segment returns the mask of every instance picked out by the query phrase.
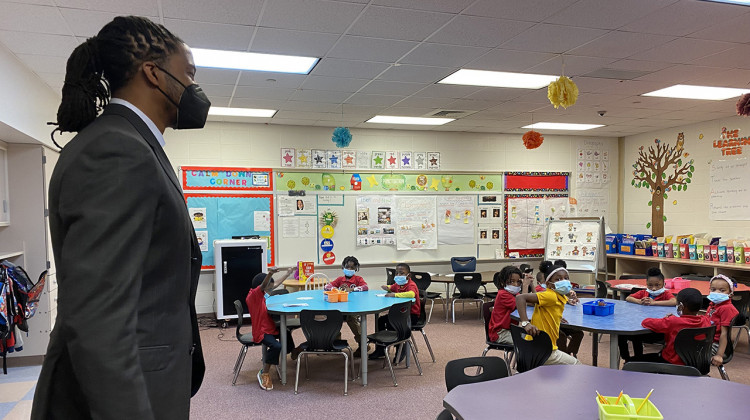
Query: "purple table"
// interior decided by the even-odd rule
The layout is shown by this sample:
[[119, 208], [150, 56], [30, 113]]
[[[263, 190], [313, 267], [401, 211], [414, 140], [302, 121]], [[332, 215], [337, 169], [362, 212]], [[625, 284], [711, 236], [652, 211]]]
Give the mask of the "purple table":
[[[691, 377], [631, 372], [581, 365], [570, 366], [557, 365], [539, 367], [527, 372], [496, 380], [458, 386], [448, 393], [442, 404], [458, 419], [479, 420], [542, 418], [569, 419], [598, 419], [598, 409], [595, 400], [595, 389], [605, 396], [617, 396], [621, 390], [632, 397], [644, 397], [653, 387], [654, 391], [650, 398], [666, 419], [688, 418], [695, 419], [708, 419], [712, 418], [731, 419], [747, 418], [747, 402], [750, 397], [750, 386], [706, 377]], [[725, 402], [717, 412], [717, 401]]]

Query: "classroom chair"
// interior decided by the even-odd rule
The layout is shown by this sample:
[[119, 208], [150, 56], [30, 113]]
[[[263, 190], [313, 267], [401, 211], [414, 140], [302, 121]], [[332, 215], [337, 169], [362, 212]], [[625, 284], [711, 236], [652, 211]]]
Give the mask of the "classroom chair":
[[604, 281], [596, 280], [596, 289], [595, 298], [599, 299], [603, 298], [607, 298], [608, 294], [608, 289], [606, 284]]
[[294, 393], [298, 394], [299, 375], [301, 362], [304, 356], [306, 371], [306, 379], [309, 378], [309, 354], [339, 354], [344, 356], [344, 396], [348, 395], [348, 368], [351, 363], [352, 381], [355, 373], [353, 352], [347, 341], [336, 339], [340, 332], [344, 319], [342, 313], [337, 310], [302, 310], [300, 313], [301, 327], [306, 340], [300, 345], [302, 349], [297, 359], [297, 367]]
[[[300, 328], [300, 322], [299, 318], [295, 316], [293, 317], [287, 316], [287, 320], [286, 325], [289, 330]], [[290, 293], [288, 289], [275, 289], [270, 292], [268, 296], [282, 295]], [[271, 317], [274, 321], [277, 327], [280, 325], [280, 315], [271, 315]]]
[[389, 285], [395, 284], [395, 280], [394, 280], [396, 272], [396, 270], [392, 268], [385, 268], [387, 277], [386, 280], [386, 284]]
[[430, 301], [431, 305], [429, 314], [427, 317], [426, 323], [430, 322], [431, 317], [435, 299], [442, 299], [444, 308], [444, 313], [447, 313], [447, 303], [445, 298], [443, 298], [441, 293], [435, 292], [431, 292], [427, 290], [431, 283], [431, 275], [426, 272], [411, 272], [412, 279], [415, 283], [420, 291], [420, 296], [422, 296], [421, 292], [424, 291], [426, 298]]
[[384, 365], [387, 362], [395, 386], [398, 386], [389, 353], [391, 348], [400, 344], [404, 344], [395, 356], [397, 361], [400, 357], [400, 352], [411, 350], [421, 377], [422, 371], [416, 351], [410, 344], [410, 340], [412, 335], [410, 314], [411, 302], [404, 302], [391, 306], [388, 312], [388, 322], [396, 331], [386, 330], [382, 330], [368, 335], [368, 342], [380, 346], [385, 347], [385, 360]]
[[[231, 385], [235, 385], [246, 354], [249, 347], [262, 346], [262, 353], [265, 353], [265, 347], [260, 343], [254, 343], [251, 333], [242, 334], [240, 330], [243, 326], [243, 319], [244, 313], [242, 304], [240, 300], [235, 300], [234, 304], [237, 316], [236, 338], [242, 346], [233, 370], [234, 377]], [[252, 320], [250, 320], [250, 326], [252, 329]]]
[[624, 363], [622, 370], [625, 371], [641, 372], [646, 373], [662, 374], [686, 376], [701, 376], [701, 373], [695, 367], [691, 366], [676, 365], [669, 363], [641, 362], [632, 361]]
[[679, 331], [675, 337], [674, 346], [676, 352], [685, 365], [692, 366], [699, 370], [702, 375], [707, 375], [711, 367], [711, 346], [713, 342], [716, 327], [714, 326], [699, 328], [687, 328]]
[[490, 340], [489, 331], [489, 326], [492, 312], [494, 308], [494, 302], [487, 302], [483, 304], [482, 310], [484, 321], [485, 340], [487, 345], [482, 354], [483, 358], [491, 350], [497, 350], [505, 352], [503, 358], [508, 367], [512, 366], [512, 361], [514, 353], [514, 346], [511, 344], [500, 344]]
[[[527, 334], [525, 330], [519, 326], [511, 324], [511, 333], [514, 345], [514, 349], [516, 364], [516, 372], [522, 373], [535, 368], [544, 364], [550, 356], [552, 352], [552, 343], [548, 334], [540, 330], [538, 335], [534, 337]], [[529, 341], [525, 338], [531, 338]]]
[[[508, 377], [510, 373], [508, 366], [504, 360], [498, 357], [486, 357], [472, 357], [453, 360], [448, 362], [445, 367], [445, 382], [448, 393], [457, 386], [467, 384], [483, 382]], [[437, 420], [449, 420], [453, 419], [451, 414], [446, 408], [437, 416]], [[467, 375], [468, 368], [478, 367], [476, 368], [477, 375]]]
[[[411, 326], [411, 332], [418, 331], [422, 334], [427, 347], [430, 353], [433, 363], [435, 362], [434, 354], [427, 336], [424, 329], [427, 323], [427, 318], [425, 309], [426, 303], [426, 291], [419, 289], [420, 301], [420, 315], [417, 323]], [[412, 333], [411, 340], [417, 353], [419, 352], [414, 336]]]
[[451, 266], [454, 273], [461, 272], [472, 272], [476, 271], [476, 257], [451, 257]]
[[[456, 273], [454, 276], [454, 292], [450, 303], [453, 323], [455, 323], [455, 303], [458, 301], [462, 301], [462, 314], [465, 309], [465, 301], [470, 301], [475, 302], [479, 305], [484, 303], [484, 296], [477, 291], [481, 285], [482, 278], [481, 273]], [[482, 317], [481, 307], [479, 307], [479, 316]]]
[[[732, 343], [731, 330], [728, 336], [727, 347], [723, 356], [723, 364], [717, 368], [723, 380], [729, 381], [730, 380], [725, 368], [726, 364], [732, 360], [734, 352], [734, 347], [737, 345]], [[736, 320], [740, 315], [738, 314], [732, 321], [732, 326]]]
[[315, 273], [310, 276], [307, 279], [304, 290], [323, 290], [326, 285], [331, 282], [328, 276], [322, 273]]
[[745, 330], [748, 336], [748, 342], [750, 345], [750, 328], [748, 324], [750, 309], [750, 291], [735, 291], [732, 297], [732, 304], [735, 306], [739, 313], [735, 318], [731, 329], [738, 328], [737, 334], [734, 340], [733, 345], [735, 348], [739, 340], [741, 332]]

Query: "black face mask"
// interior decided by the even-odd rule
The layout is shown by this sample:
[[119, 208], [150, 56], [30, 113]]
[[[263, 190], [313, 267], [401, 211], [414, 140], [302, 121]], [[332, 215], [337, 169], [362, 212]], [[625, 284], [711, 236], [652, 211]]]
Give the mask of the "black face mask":
[[170, 73], [158, 65], [157, 67], [181, 85], [184, 89], [178, 104], [168, 95], [164, 91], [157, 87], [164, 96], [173, 104], [177, 107], [177, 120], [175, 129], [199, 129], [204, 127], [206, 122], [211, 103], [198, 84], [193, 84], [186, 86]]

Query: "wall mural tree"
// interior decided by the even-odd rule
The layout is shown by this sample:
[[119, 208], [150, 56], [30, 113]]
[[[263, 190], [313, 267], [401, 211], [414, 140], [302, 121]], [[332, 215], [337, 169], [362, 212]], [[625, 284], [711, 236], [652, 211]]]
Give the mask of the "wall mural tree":
[[678, 133], [676, 145], [672, 146], [657, 139], [653, 140], [655, 144], [644, 150], [644, 146], [639, 147], [639, 154], [636, 162], [632, 165], [634, 169], [631, 185], [637, 188], [649, 188], [651, 199], [648, 203], [652, 210], [652, 221], [646, 224], [646, 228], [651, 228], [653, 236], [664, 236], [664, 224], [667, 220], [664, 210], [664, 204], [669, 192], [675, 191], [686, 191], [691, 181], [695, 168], [693, 159], [686, 160], [690, 153], [684, 152], [684, 133]]

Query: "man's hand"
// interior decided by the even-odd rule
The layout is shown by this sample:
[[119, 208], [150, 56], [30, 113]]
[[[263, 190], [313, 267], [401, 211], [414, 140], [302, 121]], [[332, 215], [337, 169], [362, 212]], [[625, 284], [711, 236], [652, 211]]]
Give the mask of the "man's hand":
[[537, 336], [539, 333], [539, 331], [537, 327], [530, 323], [523, 327], [527, 334], [531, 335], [532, 336]]

